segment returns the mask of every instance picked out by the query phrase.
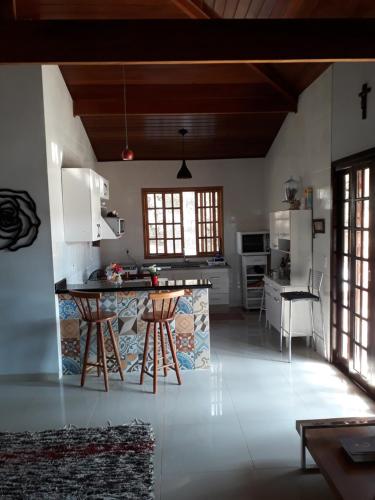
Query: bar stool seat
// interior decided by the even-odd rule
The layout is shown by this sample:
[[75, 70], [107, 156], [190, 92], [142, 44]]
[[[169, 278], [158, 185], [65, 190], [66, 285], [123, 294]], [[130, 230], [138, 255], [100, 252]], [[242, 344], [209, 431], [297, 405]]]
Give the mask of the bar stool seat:
[[[99, 305], [99, 301], [101, 297], [101, 292], [89, 292], [69, 291], [77, 306], [83, 321], [87, 322], [88, 327], [86, 340], [81, 379], [81, 386], [84, 386], [88, 366], [97, 367], [97, 375], [100, 376], [100, 370], [103, 370], [105, 390], [108, 393], [108, 379], [107, 356], [104, 336], [103, 325], [107, 325], [108, 331], [118, 367], [118, 371], [122, 381], [124, 380], [119, 353], [112, 325], [112, 321], [118, 317], [116, 313], [102, 310]], [[91, 362], [88, 361], [93, 326], [96, 326], [97, 356], [97, 362]]]
[[[185, 294], [184, 289], [172, 292], [155, 292], [149, 294], [149, 298], [152, 302], [152, 312], [144, 312], [141, 319], [147, 323], [147, 326], [140, 379], [140, 384], [143, 384], [145, 373], [153, 378], [153, 393], [156, 394], [157, 390], [157, 375], [158, 369], [163, 369], [164, 376], [167, 376], [168, 367], [174, 370], [176, 374], [178, 384], [181, 385], [181, 380], [176, 352], [171, 331], [170, 324], [175, 318], [175, 312], [179, 298]], [[149, 343], [150, 333], [153, 324], [153, 374], [146, 369], [146, 365]], [[168, 361], [167, 352], [164, 335], [164, 328], [165, 328], [171, 356], [173, 361]], [[162, 358], [162, 365], [158, 367], [158, 353], [159, 341], [160, 343]]]
[[319, 301], [319, 296], [316, 295], [309, 292], [299, 291], [295, 291], [291, 292], [284, 292], [279, 295], [285, 300], [290, 301], [306, 300]]

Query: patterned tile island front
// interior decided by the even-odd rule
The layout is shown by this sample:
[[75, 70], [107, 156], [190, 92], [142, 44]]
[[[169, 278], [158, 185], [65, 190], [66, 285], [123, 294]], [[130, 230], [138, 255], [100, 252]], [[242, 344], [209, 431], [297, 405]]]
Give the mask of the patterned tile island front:
[[[171, 325], [172, 332], [175, 342], [178, 359], [181, 369], [186, 370], [208, 368], [210, 361], [210, 346], [208, 286], [200, 288], [185, 288], [185, 296], [181, 297], [177, 305], [175, 321]], [[113, 311], [117, 313], [117, 319], [113, 321], [113, 326], [119, 346], [123, 369], [128, 372], [140, 371], [146, 330], [146, 323], [140, 318], [146, 309], [150, 311], [152, 306], [148, 299], [149, 290], [135, 290], [113, 289], [102, 291], [101, 306], [104, 311]], [[82, 361], [86, 338], [87, 324], [80, 320], [79, 312], [68, 291], [64, 289], [63, 293], [58, 290], [63, 374], [77, 374], [81, 372]], [[106, 344], [107, 350], [109, 371], [116, 371], [113, 353], [109, 340]], [[92, 337], [90, 352], [90, 357], [96, 360], [96, 336]], [[183, 288], [182, 284], [173, 288]]]

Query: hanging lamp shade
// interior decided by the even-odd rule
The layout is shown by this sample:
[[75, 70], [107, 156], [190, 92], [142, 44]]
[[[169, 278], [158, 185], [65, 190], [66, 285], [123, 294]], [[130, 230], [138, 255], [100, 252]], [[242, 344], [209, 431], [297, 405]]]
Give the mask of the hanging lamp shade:
[[192, 175], [187, 166], [186, 163], [185, 159], [183, 159], [182, 164], [177, 174], [177, 178], [180, 179], [187, 179], [192, 178]]
[[185, 158], [185, 135], [189, 132], [185, 129], [183, 128], [179, 130], [179, 133], [182, 137], [182, 155], [183, 159], [182, 164], [177, 174], [177, 179], [188, 179], [192, 178], [192, 175], [187, 166]]

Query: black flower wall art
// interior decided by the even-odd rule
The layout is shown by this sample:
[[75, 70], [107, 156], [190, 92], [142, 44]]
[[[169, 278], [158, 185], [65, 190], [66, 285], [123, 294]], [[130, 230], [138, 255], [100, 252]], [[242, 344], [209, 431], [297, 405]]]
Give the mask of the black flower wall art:
[[36, 240], [41, 222], [36, 212], [36, 205], [34, 201], [26, 191], [17, 191], [10, 189], [0, 189], [0, 250], [16, 251], [22, 248], [30, 246]]

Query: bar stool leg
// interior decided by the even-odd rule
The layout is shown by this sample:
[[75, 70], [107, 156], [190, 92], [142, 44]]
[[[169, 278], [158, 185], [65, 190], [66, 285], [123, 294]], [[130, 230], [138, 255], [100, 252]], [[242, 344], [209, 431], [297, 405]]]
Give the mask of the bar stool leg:
[[151, 325], [151, 323], [147, 323], [147, 328], [145, 338], [145, 342], [143, 356], [142, 366], [140, 380], [140, 385], [143, 385], [145, 369], [146, 369], [146, 363], [148, 350], [149, 342], [149, 337]]
[[99, 377], [101, 373], [101, 369], [99, 364], [101, 361], [101, 354], [100, 341], [99, 324], [97, 324], [96, 327], [96, 334], [97, 352], [97, 364], [98, 362], [97, 369], [97, 376]]
[[103, 324], [99, 323], [99, 328], [100, 344], [103, 369], [104, 381], [105, 387], [105, 391], [108, 392], [108, 373], [106, 356], [106, 352], [102, 325]]
[[327, 355], [326, 348], [325, 329], [324, 317], [323, 310], [323, 306], [322, 301], [319, 297], [320, 311], [321, 315], [321, 319], [322, 337], [323, 343], [324, 357], [328, 356]]
[[316, 351], [316, 344], [315, 327], [314, 323], [313, 306], [313, 301], [310, 301], [310, 313], [311, 321], [312, 339], [314, 351]]
[[86, 341], [84, 356], [82, 372], [81, 377], [81, 387], [83, 386], [85, 382], [87, 366], [89, 351], [91, 336], [92, 324], [88, 322], [88, 327]]
[[116, 361], [118, 365], [118, 371], [120, 375], [122, 381], [124, 381], [124, 378], [123, 373], [121, 367], [121, 361], [119, 352], [116, 340], [111, 321], [109, 320], [107, 321], [108, 325], [108, 328], [109, 332], [112, 342], [115, 355]]
[[153, 377], [153, 393], [156, 394], [157, 390], [157, 380], [158, 360], [158, 344], [157, 325], [155, 321], [154, 326], [154, 356]]
[[164, 376], [167, 377], [168, 370], [167, 366], [168, 362], [166, 353], [166, 349], [164, 335], [163, 328], [163, 324], [161, 321], [159, 324], [160, 338], [162, 354], [163, 362], [163, 368]]
[[181, 385], [181, 379], [180, 375], [179, 366], [176, 354], [175, 348], [173, 343], [173, 339], [169, 323], [167, 322], [166, 321], [166, 326], [167, 332], [170, 348], [171, 353], [175, 369], [177, 380], [179, 385]]
[[289, 363], [291, 363], [291, 354], [292, 340], [291, 323], [292, 302], [293, 301], [290, 301], [289, 304]]

